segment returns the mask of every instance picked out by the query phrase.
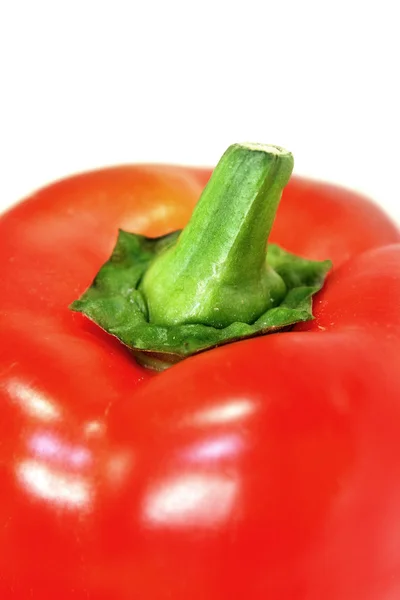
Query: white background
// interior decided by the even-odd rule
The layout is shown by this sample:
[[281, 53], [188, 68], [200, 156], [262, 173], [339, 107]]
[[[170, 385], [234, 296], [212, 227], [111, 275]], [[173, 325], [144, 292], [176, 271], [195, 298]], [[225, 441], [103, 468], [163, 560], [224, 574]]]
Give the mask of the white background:
[[228, 145], [236, 141], [258, 141], [286, 146], [295, 154], [296, 172], [341, 183], [371, 195], [400, 222], [399, 183], [400, 106], [399, 77], [400, 47], [398, 3], [394, 0], [376, 2], [284, 0], [231, 2], [202, 0], [181, 2], [73, 0], [4, 0], [0, 5], [0, 203], [2, 209], [41, 185], [74, 172], [105, 165], [138, 161], [214, 164]]

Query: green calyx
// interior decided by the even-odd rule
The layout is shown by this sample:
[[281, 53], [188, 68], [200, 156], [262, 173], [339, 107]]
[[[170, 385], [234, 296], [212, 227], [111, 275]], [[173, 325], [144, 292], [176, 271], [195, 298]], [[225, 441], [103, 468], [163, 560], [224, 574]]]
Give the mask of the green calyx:
[[289, 179], [293, 166], [293, 156], [281, 148], [254, 144], [236, 145], [229, 147], [218, 164], [195, 209], [189, 223], [183, 231], [152, 239], [120, 230], [116, 246], [108, 262], [102, 267], [91, 286], [70, 308], [83, 313], [134, 351], [139, 361], [153, 368], [162, 369], [183, 358], [207, 349], [241, 339], [273, 332], [312, 318], [312, 297], [321, 287], [331, 265], [330, 261], [310, 261], [293, 255], [274, 245], [266, 245], [283, 189]]

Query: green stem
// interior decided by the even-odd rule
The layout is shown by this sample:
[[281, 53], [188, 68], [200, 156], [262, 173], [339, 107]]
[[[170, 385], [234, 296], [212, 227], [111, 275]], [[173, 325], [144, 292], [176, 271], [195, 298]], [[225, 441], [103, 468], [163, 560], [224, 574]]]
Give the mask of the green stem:
[[219, 328], [225, 327], [234, 322], [252, 323], [269, 308], [278, 305], [286, 293], [286, 287], [280, 276], [266, 264], [266, 245], [283, 189], [289, 180], [293, 167], [293, 158], [291, 154], [279, 147], [256, 144], [236, 144], [227, 149], [216, 168], [196, 207], [190, 222], [179, 237], [177, 244], [157, 257], [147, 271], [141, 284], [141, 290], [147, 303], [149, 322], [159, 325], [171, 325], [199, 323]]

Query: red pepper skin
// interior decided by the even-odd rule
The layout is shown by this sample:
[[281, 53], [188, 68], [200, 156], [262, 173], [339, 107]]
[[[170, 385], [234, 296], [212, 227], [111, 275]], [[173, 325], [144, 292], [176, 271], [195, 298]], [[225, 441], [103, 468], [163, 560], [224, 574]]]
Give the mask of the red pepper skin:
[[400, 444], [400, 238], [397, 228], [374, 206], [360, 196], [337, 187], [294, 178], [285, 191], [271, 240], [309, 258], [332, 258], [335, 268], [315, 302], [315, 320], [288, 332], [232, 344], [186, 360], [160, 375], [141, 369], [121, 345], [67, 307], [85, 289], [112, 248], [118, 227], [157, 236], [185, 225], [210, 171], [169, 167], [120, 167], [75, 177], [42, 190], [0, 218], [0, 492], [0, 599], [5, 600], [132, 600], [189, 600], [322, 600], [384, 600], [397, 597], [400, 587]]

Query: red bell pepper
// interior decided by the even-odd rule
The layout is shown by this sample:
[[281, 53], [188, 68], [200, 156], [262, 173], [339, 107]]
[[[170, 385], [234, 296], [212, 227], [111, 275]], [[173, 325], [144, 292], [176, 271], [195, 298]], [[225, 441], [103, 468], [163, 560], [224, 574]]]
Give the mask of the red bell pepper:
[[[184, 228], [210, 175], [210, 170], [167, 166], [135, 166], [108, 169], [72, 177], [39, 191], [0, 217], [0, 491], [0, 600], [159, 600], [262, 600], [386, 600], [398, 597], [400, 586], [400, 547], [397, 525], [400, 520], [400, 236], [397, 227], [372, 202], [340, 187], [293, 177], [285, 189], [269, 241], [310, 260], [292, 262], [325, 272], [328, 264], [316, 262], [330, 257], [334, 266], [313, 304], [314, 319], [298, 316], [299, 323], [278, 333], [243, 340], [206, 351], [200, 342], [193, 351], [202, 351], [159, 374], [139, 364], [127, 346], [133, 346], [141, 360], [152, 352], [130, 342], [121, 323], [110, 322], [127, 299], [108, 295], [108, 266], [119, 269], [120, 247], [111, 257], [118, 229], [154, 237]], [[232, 230], [229, 218], [240, 210], [234, 199], [247, 199], [257, 215], [265, 204], [256, 200], [260, 193], [270, 208], [263, 214], [265, 239], [290, 166], [254, 162], [265, 149], [245, 147], [245, 156], [218, 169], [197, 206], [213, 206], [202, 201], [211, 194], [219, 208], [200, 233], [212, 244], [217, 223], [222, 235]], [[170, 249], [160, 253], [140, 277], [132, 298], [160, 328], [201, 324], [218, 332], [230, 326], [228, 318], [203, 313], [204, 301], [191, 322], [197, 295], [203, 292], [202, 251], [181, 285], [186, 289], [197, 271], [200, 275], [189, 303], [170, 309], [177, 297], [182, 264], [158, 268], [189, 233], [167, 238]], [[259, 219], [252, 218], [253, 236], [239, 218], [239, 234], [226, 243], [230, 250], [247, 235], [227, 274], [230, 283], [237, 266], [242, 273], [232, 287], [242, 286], [244, 310], [235, 294], [233, 322], [243, 322], [242, 335], [267, 307], [252, 303], [265, 276]], [[203, 296], [226, 315], [228, 302], [218, 286]], [[258, 284], [251, 280], [252, 263], [244, 255], [246, 247], [261, 261]], [[283, 298], [274, 292], [269, 308], [275, 312]], [[68, 307], [84, 311], [112, 335]], [[156, 271], [167, 274], [158, 296]], [[104, 262], [96, 283], [78, 300]], [[233, 186], [228, 171], [239, 174]], [[173, 360], [184, 358], [181, 346]], [[320, 288], [316, 278], [309, 287]]]

